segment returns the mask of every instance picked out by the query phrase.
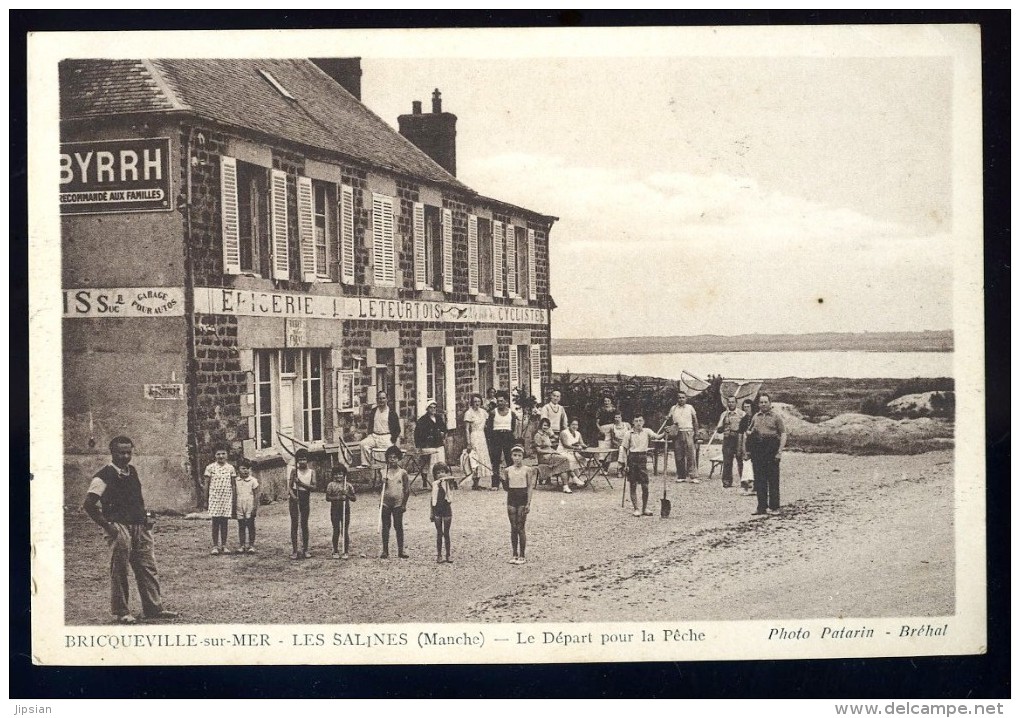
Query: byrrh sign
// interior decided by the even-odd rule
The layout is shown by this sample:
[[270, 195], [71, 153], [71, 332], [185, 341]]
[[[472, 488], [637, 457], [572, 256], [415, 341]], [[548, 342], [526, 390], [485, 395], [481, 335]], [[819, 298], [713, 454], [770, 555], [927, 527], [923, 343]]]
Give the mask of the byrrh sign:
[[170, 143], [168, 138], [146, 138], [102, 141], [65, 143], [61, 144], [60, 163], [60, 205], [62, 214], [80, 214], [165, 211], [171, 210]]

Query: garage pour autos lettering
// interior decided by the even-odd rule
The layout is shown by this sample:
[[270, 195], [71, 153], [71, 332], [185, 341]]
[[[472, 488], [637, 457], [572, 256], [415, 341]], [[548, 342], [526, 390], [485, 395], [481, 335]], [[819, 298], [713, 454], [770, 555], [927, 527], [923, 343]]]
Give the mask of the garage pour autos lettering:
[[118, 289], [86, 289], [68, 290], [63, 293], [63, 312], [65, 317], [122, 316], [175, 316], [184, 311], [181, 290], [166, 288], [120, 288]]

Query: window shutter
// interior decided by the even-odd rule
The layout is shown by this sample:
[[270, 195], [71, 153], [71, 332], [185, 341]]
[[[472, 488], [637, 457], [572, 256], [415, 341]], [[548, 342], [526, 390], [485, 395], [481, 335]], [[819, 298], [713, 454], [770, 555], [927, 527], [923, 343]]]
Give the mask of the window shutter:
[[445, 393], [447, 406], [442, 407], [446, 414], [448, 429], [456, 429], [457, 423], [456, 409], [457, 405], [455, 394], [456, 375], [455, 358], [455, 351], [453, 346], [445, 346], [444, 351], [445, 381]]
[[469, 293], [476, 296], [479, 292], [479, 257], [478, 246], [477, 217], [473, 215], [468, 215], [467, 233], [468, 245], [468, 283]]
[[416, 419], [424, 415], [426, 411], [429, 398], [427, 394], [427, 349], [423, 347], [415, 348], [416, 356], [415, 390], [416, 402]]
[[271, 177], [271, 202], [273, 250], [272, 257], [272, 273], [273, 279], [289, 279], [289, 259], [286, 173], [278, 170], [272, 170]]
[[392, 287], [395, 283], [393, 228], [394, 224], [392, 198], [383, 195], [373, 194], [373, 258], [375, 283]]
[[507, 293], [509, 297], [517, 297], [517, 268], [516, 245], [516, 229], [513, 225], [507, 224], [506, 229], [507, 274]]
[[520, 381], [518, 349], [518, 345], [509, 345], [509, 378], [511, 395], [515, 389], [517, 389]]
[[317, 272], [315, 255], [314, 236], [313, 201], [312, 181], [309, 177], [297, 176], [297, 201], [301, 272], [303, 281], [308, 282], [317, 281]]
[[453, 292], [453, 266], [452, 255], [453, 251], [452, 232], [452, 210], [444, 209], [442, 215], [442, 240], [443, 262], [443, 288], [445, 292]]
[[237, 187], [237, 169], [235, 157], [221, 156], [220, 177], [221, 195], [222, 243], [224, 274], [241, 274], [240, 259], [239, 214]]
[[424, 207], [423, 203], [414, 203], [413, 210], [413, 234], [414, 256], [414, 281], [416, 290], [421, 290], [427, 288], [427, 281], [426, 260]]
[[503, 270], [503, 227], [502, 222], [497, 221], [493, 221], [492, 225], [493, 251], [493, 264], [494, 296], [500, 296], [504, 293]]
[[541, 376], [542, 367], [541, 356], [541, 345], [530, 345], [531, 381], [530, 393], [537, 399], [541, 398], [542, 385]]
[[537, 298], [536, 246], [535, 232], [532, 228], [527, 230], [527, 256], [528, 278], [528, 300], [534, 300]]
[[349, 284], [354, 284], [354, 207], [353, 188], [346, 185], [341, 185], [340, 200], [340, 232], [341, 282]]

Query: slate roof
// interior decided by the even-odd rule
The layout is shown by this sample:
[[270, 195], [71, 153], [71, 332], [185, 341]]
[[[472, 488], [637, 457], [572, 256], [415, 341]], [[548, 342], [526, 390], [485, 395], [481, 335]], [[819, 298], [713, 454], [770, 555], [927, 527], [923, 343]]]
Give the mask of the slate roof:
[[[247, 129], [353, 158], [409, 176], [473, 192], [376, 115], [308, 59], [174, 59], [128, 60], [89, 59], [60, 62], [61, 119], [97, 117], [125, 113], [159, 113], [180, 110], [236, 128]], [[269, 72], [295, 99], [286, 99], [259, 71]]]

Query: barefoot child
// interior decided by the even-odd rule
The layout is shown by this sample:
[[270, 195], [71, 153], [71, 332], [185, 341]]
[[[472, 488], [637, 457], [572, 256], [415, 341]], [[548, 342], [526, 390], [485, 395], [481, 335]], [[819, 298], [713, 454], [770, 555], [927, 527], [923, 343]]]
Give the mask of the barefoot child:
[[227, 545], [228, 520], [234, 515], [236, 495], [235, 481], [237, 473], [234, 467], [227, 462], [228, 452], [226, 445], [216, 446], [214, 456], [216, 460], [205, 468], [204, 475], [206, 485], [208, 510], [212, 520], [212, 533], [213, 547], [210, 552], [213, 555], [232, 553]]
[[389, 536], [391, 523], [395, 531], [397, 540], [398, 557], [406, 559], [410, 557], [404, 552], [403, 516], [410, 493], [411, 480], [408, 474], [399, 464], [403, 452], [396, 446], [391, 446], [384, 452], [387, 465], [383, 473], [383, 485], [381, 495], [381, 527], [383, 548], [379, 558], [388, 559]]
[[[647, 507], [649, 494], [647, 464], [647, 453], [651, 439], [661, 439], [662, 435], [654, 432], [644, 426], [644, 418], [636, 415], [633, 419], [633, 428], [625, 437], [622, 447], [627, 455], [627, 463], [630, 485], [630, 495], [635, 517], [654, 515]], [[642, 496], [641, 509], [637, 504], [637, 485], [641, 486]]]
[[451, 492], [455, 485], [451, 469], [444, 463], [437, 463], [433, 469], [433, 478], [431, 496], [430, 518], [436, 526], [436, 563], [444, 563], [443, 546], [445, 540], [445, 563], [451, 563], [450, 529], [452, 522], [452, 496]]
[[260, 500], [259, 482], [251, 473], [251, 462], [243, 457], [238, 463], [238, 477], [236, 481], [236, 515], [238, 523], [238, 533], [241, 553], [255, 553], [255, 519]]
[[[316, 487], [316, 480], [315, 471], [308, 466], [309, 454], [307, 450], [302, 448], [294, 453], [296, 465], [291, 471], [288, 483], [292, 549], [291, 559], [310, 558], [311, 554], [309, 550], [309, 529], [308, 525], [310, 501], [310, 492]], [[302, 550], [298, 551], [298, 531], [300, 525]]]
[[537, 468], [523, 465], [524, 451], [523, 446], [515, 445], [511, 451], [513, 464], [506, 469], [506, 478], [503, 483], [507, 491], [507, 512], [510, 524], [510, 538], [513, 555], [509, 563], [517, 565], [526, 563], [526, 533], [525, 526], [530, 507], [533, 491], [537, 481]]
[[[331, 469], [331, 482], [326, 486], [325, 498], [330, 504], [330, 515], [332, 526], [332, 559], [341, 558], [345, 560], [349, 558], [349, 540], [350, 502], [356, 501], [354, 487], [348, 481], [348, 470], [344, 465], [338, 464]], [[343, 534], [343, 555], [339, 551], [339, 541], [341, 530]]]

